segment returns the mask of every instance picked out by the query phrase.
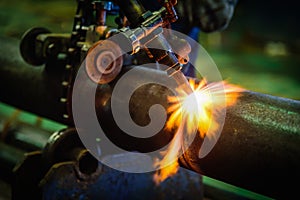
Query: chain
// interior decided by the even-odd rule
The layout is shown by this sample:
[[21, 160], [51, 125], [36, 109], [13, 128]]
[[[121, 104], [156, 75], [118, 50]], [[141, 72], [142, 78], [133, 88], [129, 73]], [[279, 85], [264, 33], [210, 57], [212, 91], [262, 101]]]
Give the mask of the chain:
[[63, 114], [63, 118], [68, 122], [72, 121], [71, 110], [72, 87], [76, 73], [76, 68], [80, 65], [81, 61], [81, 47], [77, 44], [80, 42], [84, 42], [86, 34], [86, 27], [92, 22], [90, 17], [91, 13], [89, 13], [92, 8], [91, 0], [79, 0], [76, 12], [74, 19], [72, 32], [71, 34], [69, 46], [67, 52], [67, 62], [65, 66], [64, 77], [62, 82], [63, 90], [63, 96], [59, 101], [65, 105], [65, 111]]

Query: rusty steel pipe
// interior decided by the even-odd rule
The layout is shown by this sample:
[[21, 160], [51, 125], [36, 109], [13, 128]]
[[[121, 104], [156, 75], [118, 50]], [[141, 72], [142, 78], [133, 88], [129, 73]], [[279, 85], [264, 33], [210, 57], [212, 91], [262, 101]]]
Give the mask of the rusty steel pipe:
[[[222, 181], [272, 197], [279, 198], [292, 196], [298, 193], [296, 187], [291, 180], [297, 181], [299, 177], [298, 169], [300, 168], [300, 102], [294, 100], [267, 95], [254, 92], [248, 91], [242, 93], [236, 104], [228, 109], [223, 130], [220, 138], [211, 152], [203, 159], [198, 159], [198, 153], [202, 143], [201, 138], [196, 138], [190, 148], [180, 159], [181, 166]], [[17, 42], [6, 39], [0, 39], [2, 46], [0, 53], [0, 85], [1, 91], [0, 100], [24, 110], [64, 123], [73, 123], [63, 121], [61, 115], [64, 109], [59, 103], [60, 80], [61, 74], [56, 71], [56, 77], [40, 69], [36, 69], [23, 63], [18, 55]], [[168, 142], [174, 133], [163, 131], [149, 139], [141, 140], [124, 135], [113, 120], [109, 101], [114, 87], [114, 82], [108, 85], [100, 85], [95, 96], [97, 112], [101, 113], [103, 129], [110, 133], [112, 141], [124, 148], [130, 150], [150, 151]], [[166, 88], [156, 84], [152, 84], [138, 89], [131, 98], [129, 107], [131, 116], [138, 125], [146, 125], [149, 121], [148, 108], [155, 103], [163, 105], [166, 109], [168, 105], [166, 96], [171, 92]], [[162, 72], [141, 67], [145, 74], [156, 77], [162, 76]], [[129, 87], [134, 83], [129, 81], [125, 84]], [[90, 81], [86, 86], [94, 83]]]
[[[298, 180], [299, 176], [300, 162], [300, 101], [268, 95], [250, 91], [246, 91], [241, 93], [235, 105], [227, 109], [224, 127], [220, 137], [213, 149], [207, 156], [202, 159], [197, 158], [203, 141], [201, 138], [196, 137], [191, 146], [179, 160], [182, 167], [188, 168], [201, 174], [271, 197], [280, 198], [296, 195], [297, 191], [296, 186], [291, 180]], [[106, 92], [97, 94], [96, 110], [99, 112], [99, 119], [101, 126], [106, 133], [115, 133], [107, 136], [118, 145], [127, 150], [137, 150], [143, 152], [153, 151], [169, 142], [174, 133], [163, 130], [151, 138], [144, 139], [138, 138], [134, 138], [122, 132], [113, 120], [110, 105], [102, 102], [109, 102], [113, 88], [101, 86]], [[138, 124], [142, 126], [147, 125], [150, 121], [148, 114], [149, 108], [156, 103], [168, 108], [167, 97], [171, 93], [168, 89], [162, 86], [154, 84], [150, 84], [140, 87], [132, 96], [129, 106], [132, 119]], [[161, 73], [152, 71], [145, 69], [145, 73], [152, 73], [155, 78], [162, 76]], [[131, 85], [130, 80], [127, 85]]]
[[181, 165], [192, 170], [216, 179], [271, 197], [278, 199], [284, 199], [298, 195], [297, 185], [293, 182], [299, 180], [300, 154], [300, 102], [294, 100], [248, 91], [242, 93], [235, 105], [227, 109], [225, 123], [220, 137], [213, 149], [206, 157], [199, 159], [198, 154], [202, 141], [200, 138], [196, 138], [190, 148], [180, 159]]

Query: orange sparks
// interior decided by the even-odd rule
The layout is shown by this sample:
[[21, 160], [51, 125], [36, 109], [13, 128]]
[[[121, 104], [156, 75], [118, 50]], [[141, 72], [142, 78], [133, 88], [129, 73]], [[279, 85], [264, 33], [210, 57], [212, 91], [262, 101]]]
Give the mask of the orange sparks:
[[171, 131], [174, 127], [178, 127], [173, 139], [165, 152], [162, 152], [163, 159], [155, 163], [155, 167], [159, 169], [154, 176], [154, 181], [158, 184], [167, 178], [177, 173], [179, 166], [177, 159], [180, 155], [180, 152], [184, 151], [185, 143], [184, 138], [191, 136], [197, 131], [202, 139], [206, 136], [209, 138], [214, 138], [219, 129], [218, 116], [219, 111], [226, 109], [226, 107], [233, 105], [236, 101], [239, 94], [243, 89], [237, 86], [229, 84], [224, 81], [220, 82], [207, 83], [204, 78], [200, 83], [196, 83], [192, 78], [188, 81], [193, 92], [188, 94], [180, 88], [177, 88], [178, 96], [172, 96], [168, 97], [168, 100], [171, 105], [167, 110], [170, 116], [166, 124], [166, 129]]

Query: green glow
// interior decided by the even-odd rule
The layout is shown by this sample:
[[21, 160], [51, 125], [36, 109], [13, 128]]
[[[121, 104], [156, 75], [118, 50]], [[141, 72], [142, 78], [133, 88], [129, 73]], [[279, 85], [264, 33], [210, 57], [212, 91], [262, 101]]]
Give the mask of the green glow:
[[240, 188], [226, 183], [213, 179], [206, 176], [203, 176], [203, 183], [209, 186], [211, 186], [218, 189], [236, 194], [236, 195], [251, 199], [258, 200], [271, 200], [272, 198], [267, 197], [263, 195], [258, 194], [245, 189]]
[[7, 119], [12, 118], [13, 115], [16, 114], [16, 119], [13, 120], [13, 121], [25, 123], [38, 126], [48, 131], [53, 132], [57, 131], [66, 127], [65, 125], [64, 125], [48, 119], [39, 117], [36, 115], [23, 111], [20, 110], [21, 112], [18, 114], [15, 113], [19, 110], [6, 104], [0, 103], [0, 117], [3, 117]]

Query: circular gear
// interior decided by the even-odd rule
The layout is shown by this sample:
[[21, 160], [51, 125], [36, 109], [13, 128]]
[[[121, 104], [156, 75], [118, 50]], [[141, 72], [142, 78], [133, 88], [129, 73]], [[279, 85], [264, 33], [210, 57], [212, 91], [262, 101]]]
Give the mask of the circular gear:
[[102, 84], [108, 83], [115, 79], [115, 78], [120, 72], [123, 64], [123, 60], [121, 48], [114, 42], [110, 40], [101, 40], [103, 41], [98, 41], [93, 47], [92, 46], [88, 52], [85, 62], [85, 68], [88, 75], [91, 80], [97, 83]]

